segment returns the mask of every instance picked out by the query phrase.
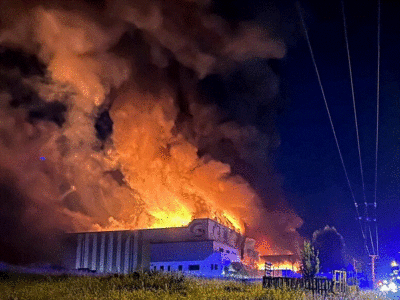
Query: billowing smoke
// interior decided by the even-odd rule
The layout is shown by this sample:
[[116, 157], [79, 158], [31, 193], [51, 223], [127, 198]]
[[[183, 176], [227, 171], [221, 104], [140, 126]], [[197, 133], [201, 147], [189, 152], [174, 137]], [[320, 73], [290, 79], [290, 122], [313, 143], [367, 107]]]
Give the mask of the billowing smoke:
[[[273, 124], [279, 107], [278, 92], [278, 78], [268, 64], [268, 59], [281, 59], [285, 54], [284, 43], [256, 23], [240, 21], [229, 22], [213, 12], [213, 2], [205, 0], [137, 0], [95, 1], [2, 1], [0, 5], [0, 88], [0, 129], [1, 207], [0, 260], [23, 262], [49, 257], [38, 245], [48, 244], [64, 231], [142, 228], [186, 225], [193, 218], [210, 217], [259, 239], [262, 254], [296, 251], [296, 230], [302, 222], [289, 208], [279, 188], [269, 153], [280, 143]], [[264, 120], [265, 129], [262, 133], [251, 121], [255, 117]], [[38, 246], [29, 249], [25, 246], [32, 243]]]

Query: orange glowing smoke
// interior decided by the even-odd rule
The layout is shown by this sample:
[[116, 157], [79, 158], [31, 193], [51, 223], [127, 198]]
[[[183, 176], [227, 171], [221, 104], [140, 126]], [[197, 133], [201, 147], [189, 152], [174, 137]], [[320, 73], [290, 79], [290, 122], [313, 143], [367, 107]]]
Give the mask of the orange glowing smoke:
[[214, 219], [240, 232], [244, 233], [244, 226], [243, 221], [251, 217], [245, 213], [255, 204], [255, 195], [249, 184], [239, 177], [230, 175], [230, 166], [208, 158], [198, 158], [197, 149], [180, 135], [173, 135], [174, 120], [177, 114], [173, 99], [167, 92], [157, 97], [149, 94], [130, 91], [119, 98], [112, 111], [115, 128], [113, 139], [115, 148], [108, 153], [112, 160], [119, 165], [127, 184], [135, 191], [134, 199], [124, 203], [118, 222], [113, 220], [112, 228], [139, 228], [170, 227], [187, 225], [192, 219], [206, 217]]
[[[47, 122], [40, 123], [42, 135], [34, 157], [34, 172], [24, 166], [19, 179], [28, 174], [36, 179], [27, 191], [40, 201], [46, 198], [56, 212], [71, 219], [73, 230], [106, 230], [185, 226], [193, 219], [208, 217], [243, 233], [245, 225], [256, 233], [264, 254], [283, 253], [297, 237], [296, 229], [302, 222], [291, 212], [276, 210], [286, 206], [284, 199], [275, 199], [276, 206], [268, 205], [268, 199], [261, 201], [248, 182], [231, 173], [231, 167], [208, 154], [199, 155], [198, 148], [208, 152], [198, 141], [202, 137], [217, 148], [219, 141], [230, 141], [240, 160], [254, 159], [256, 167], [270, 164], [258, 161], [258, 157], [267, 157], [270, 137], [251, 126], [241, 126], [232, 121], [228, 122], [209, 112], [217, 109], [197, 102], [197, 81], [212, 73], [221, 73], [229, 70], [241, 62], [254, 58], [283, 58], [286, 48], [278, 39], [251, 23], [242, 23], [232, 26], [220, 17], [212, 14], [209, 0], [181, 1], [109, 0], [103, 8], [89, 9], [88, 1], [77, 7], [74, 1], [64, 1], [68, 10], [43, 0], [43, 5], [33, 4], [31, 8], [19, 7], [20, 1], [0, 1], [0, 15], [4, 25], [0, 30], [0, 40], [7, 44], [34, 54], [47, 66], [47, 80], [32, 79], [30, 83], [44, 102], [61, 101], [67, 108], [65, 124], [58, 129]], [[96, 138], [95, 121], [100, 112], [109, 108], [114, 130], [105, 142]], [[186, 97], [188, 113], [191, 117], [186, 128], [180, 128], [180, 110], [176, 93], [178, 89]], [[9, 131], [15, 140], [15, 150], [26, 149], [26, 145], [16, 136], [14, 127], [21, 123], [9, 116], [0, 129]], [[176, 64], [181, 72], [189, 70], [190, 76], [170, 75]], [[119, 181], [111, 176], [112, 171], [123, 173]], [[15, 2], [19, 15], [7, 7]], [[11, 157], [21, 152], [6, 150], [10, 152], [10, 161], [19, 162]], [[46, 156], [46, 162], [36, 161], [39, 156]], [[30, 135], [26, 143], [33, 143]], [[279, 86], [274, 80], [270, 85]], [[14, 163], [19, 169], [21, 164]]]

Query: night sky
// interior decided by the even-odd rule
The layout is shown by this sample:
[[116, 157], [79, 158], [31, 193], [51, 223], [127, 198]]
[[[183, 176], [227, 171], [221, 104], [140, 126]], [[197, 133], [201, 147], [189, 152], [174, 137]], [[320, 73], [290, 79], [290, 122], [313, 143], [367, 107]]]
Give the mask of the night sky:
[[[279, 118], [279, 128], [281, 143], [277, 155], [278, 170], [284, 177], [283, 184], [287, 197], [305, 222], [300, 231], [305, 237], [311, 237], [313, 231], [326, 225], [335, 226], [345, 239], [348, 256], [358, 258], [366, 256], [352, 198], [341, 163], [306, 40], [299, 19], [293, 34], [296, 38], [289, 42], [288, 53], [281, 63], [281, 93], [290, 102], [286, 110]], [[378, 167], [377, 214], [380, 242], [381, 266], [378, 270], [387, 271], [389, 262], [400, 250], [398, 236], [400, 227], [398, 214], [399, 184], [399, 149], [400, 127], [399, 85], [398, 36], [400, 7], [393, 1], [381, 1], [381, 81]], [[308, 1], [300, 3], [304, 10], [310, 38], [346, 167], [361, 213], [364, 209], [362, 188], [348, 66], [340, 1]], [[374, 196], [377, 72], [377, 1], [345, 1], [348, 35], [353, 74], [366, 195], [367, 202], [373, 202]]]
[[[313, 232], [327, 225], [334, 226], [343, 237], [346, 244], [346, 257], [367, 260], [352, 198], [340, 160], [317, 78], [298, 13], [295, 1], [231, 0], [213, 1], [212, 11], [227, 20], [233, 29], [243, 21], [253, 21], [268, 28], [271, 36], [285, 40], [287, 52], [283, 59], [253, 58], [242, 63], [229, 65], [229, 72], [211, 73], [195, 82], [204, 104], [216, 104], [221, 111], [215, 124], [232, 121], [242, 126], [253, 125], [268, 138], [267, 142], [248, 140], [244, 146], [245, 160], [233, 150], [232, 141], [210, 139], [199, 145], [199, 157], [208, 153], [215, 159], [230, 164], [233, 172], [239, 174], [249, 181], [265, 200], [266, 209], [286, 208], [285, 199], [304, 222], [299, 231], [304, 238], [311, 239]], [[399, 80], [400, 63], [398, 57], [400, 26], [400, 5], [395, 1], [381, 0], [381, 81], [378, 167], [377, 214], [380, 242], [380, 274], [388, 271], [390, 260], [399, 255], [400, 247], [399, 237], [400, 220], [398, 216], [400, 163], [399, 158], [400, 121]], [[300, 2], [336, 131], [351, 184], [362, 215], [364, 207], [348, 65], [340, 0], [322, 1], [311, 0]], [[344, 1], [353, 74], [366, 195], [366, 202], [374, 202], [377, 70], [377, 1], [348, 1]], [[65, 112], [72, 109], [59, 101], [52, 101], [51, 106], [23, 84], [21, 77], [35, 75], [44, 76], [46, 67], [33, 57], [25, 63], [19, 58], [25, 56], [2, 48], [2, 66], [6, 71], [11, 60], [21, 72], [21, 76], [16, 82], [3, 80], [4, 87], [11, 88], [11, 108], [24, 107], [28, 112], [29, 121], [42, 120], [53, 122], [61, 129], [66, 121]], [[177, 103], [181, 112], [175, 126], [181, 129], [192, 126], [191, 98], [184, 95], [194, 71], [179, 73], [181, 62], [176, 58], [168, 67], [167, 77], [166, 82], [173, 82], [179, 92]], [[104, 104], [94, 125], [99, 140], [106, 141], [112, 133], [113, 125], [109, 112], [111, 101]], [[141, 35], [122, 35], [129, 43], [119, 43], [114, 46], [121, 51], [139, 42], [148, 47]], [[143, 49], [132, 54], [148, 59]], [[31, 74], [25, 73], [24, 65], [31, 66], [26, 70], [36, 70]], [[190, 138], [192, 131], [188, 130], [186, 138]], [[281, 187], [285, 197], [281, 199]], [[1, 75], [7, 79], [8, 72]]]
[[[285, 39], [288, 52], [281, 61], [254, 61], [247, 64], [248, 68], [259, 71], [263, 64], [269, 64], [280, 76], [280, 95], [277, 120], [277, 130], [281, 144], [273, 154], [285, 196], [305, 223], [299, 230], [303, 237], [310, 239], [314, 231], [328, 225], [333, 226], [343, 235], [346, 245], [346, 257], [349, 261], [353, 258], [363, 261], [364, 268], [368, 270], [369, 259], [365, 250], [354, 204], [340, 159], [302, 25], [296, 7], [296, 1], [274, 1], [268, 9], [268, 14], [263, 14], [264, 3], [257, 1], [246, 3], [242, 1], [232, 1], [232, 11], [241, 7], [240, 13], [230, 13], [228, 17], [241, 19], [250, 17], [265, 25], [274, 24], [279, 35]], [[380, 260], [377, 268], [380, 274], [388, 273], [390, 260], [399, 256], [400, 244], [397, 237], [400, 227], [397, 208], [400, 191], [399, 184], [400, 163], [398, 159], [400, 131], [399, 71], [400, 63], [396, 57], [400, 43], [398, 39], [400, 27], [400, 5], [393, 1], [381, 1], [380, 119], [378, 161], [377, 215], [379, 234], [379, 248]], [[340, 1], [300, 1], [303, 11], [315, 57], [347, 171], [361, 215], [364, 214], [364, 202], [357, 144], [349, 71]], [[377, 27], [378, 1], [344, 1], [353, 76], [366, 197], [368, 203], [374, 202], [377, 81]], [[226, 101], [219, 104], [244, 123], [252, 123], [262, 130], [267, 130], [267, 124], [256, 118], [245, 103], [236, 100], [235, 93], [240, 80], [236, 80], [229, 95], [217, 95]], [[271, 13], [273, 6], [279, 13]], [[374, 213], [371, 207], [368, 212]]]

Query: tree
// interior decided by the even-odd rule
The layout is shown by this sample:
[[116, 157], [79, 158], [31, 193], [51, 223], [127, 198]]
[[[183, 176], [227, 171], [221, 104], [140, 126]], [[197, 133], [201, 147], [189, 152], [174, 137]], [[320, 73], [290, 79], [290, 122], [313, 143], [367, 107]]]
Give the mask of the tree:
[[335, 270], [341, 270], [346, 266], [343, 255], [345, 246], [343, 237], [337, 231], [335, 227], [325, 226], [325, 228], [318, 230], [313, 233], [312, 245], [315, 249], [319, 251], [319, 258], [322, 266], [321, 269], [322, 272], [329, 272]]
[[301, 272], [304, 278], [313, 278], [319, 272], [320, 266], [319, 255], [318, 251], [316, 251], [309, 241], [304, 241], [304, 247], [302, 251], [301, 252], [301, 261], [302, 263], [301, 268]]

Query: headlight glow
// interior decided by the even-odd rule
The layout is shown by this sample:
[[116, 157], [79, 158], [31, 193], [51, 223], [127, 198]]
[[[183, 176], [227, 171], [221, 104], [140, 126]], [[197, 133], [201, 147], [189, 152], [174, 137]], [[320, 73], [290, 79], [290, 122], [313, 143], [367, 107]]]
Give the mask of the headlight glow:
[[397, 292], [397, 286], [394, 282], [390, 282], [388, 286], [389, 290], [393, 292]]

